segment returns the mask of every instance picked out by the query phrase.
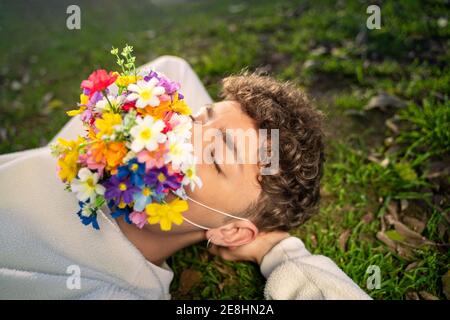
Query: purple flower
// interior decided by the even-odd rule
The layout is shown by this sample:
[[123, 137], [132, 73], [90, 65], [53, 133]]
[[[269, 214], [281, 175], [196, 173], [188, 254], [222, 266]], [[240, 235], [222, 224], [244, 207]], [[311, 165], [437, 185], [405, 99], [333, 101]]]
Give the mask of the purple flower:
[[103, 99], [103, 94], [100, 92], [95, 92], [91, 97], [89, 100], [88, 105], [88, 107], [93, 108], [97, 103], [99, 101]]
[[151, 80], [152, 78], [156, 78], [156, 79], [160, 80], [160, 78], [156, 72], [154, 71], [150, 71], [150, 73], [146, 76], [144, 77], [144, 81], [148, 81], [147, 82]]
[[173, 82], [168, 79], [164, 77], [161, 77], [158, 85], [164, 87], [165, 89], [166, 94], [172, 95], [174, 93], [180, 88], [180, 84], [175, 82]]
[[157, 193], [161, 193], [165, 192], [169, 189], [175, 190], [179, 189], [181, 185], [180, 178], [176, 175], [169, 175], [167, 167], [163, 166], [165, 167], [151, 169], [144, 177], [144, 181], [146, 184], [155, 188]]
[[105, 184], [106, 190], [105, 194], [105, 198], [108, 200], [114, 199], [116, 203], [120, 203], [121, 199], [122, 199], [124, 203], [128, 204], [133, 201], [133, 194], [140, 191], [140, 188], [136, 186], [133, 186], [127, 177], [121, 179], [116, 176], [112, 176]]
[[84, 122], [89, 122], [93, 117], [93, 112], [89, 109], [85, 110], [80, 116], [81, 120]]

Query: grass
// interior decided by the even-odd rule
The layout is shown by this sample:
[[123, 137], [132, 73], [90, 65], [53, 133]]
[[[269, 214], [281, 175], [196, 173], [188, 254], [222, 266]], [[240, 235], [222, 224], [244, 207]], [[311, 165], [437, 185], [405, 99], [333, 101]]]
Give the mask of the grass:
[[[112, 68], [115, 62], [109, 55], [110, 46], [122, 47], [125, 42], [134, 45], [139, 65], [163, 54], [179, 55], [189, 61], [216, 100], [221, 78], [245, 67], [265, 69], [281, 79], [293, 81], [310, 93], [327, 116], [327, 161], [323, 187], [323, 199], [320, 214], [291, 233], [300, 237], [311, 252], [328, 256], [375, 299], [446, 298], [441, 277], [450, 269], [448, 218], [450, 212], [448, 172], [442, 169], [449, 165], [450, 138], [449, 71], [449, 28], [441, 25], [448, 20], [449, 8], [444, 1], [384, 1], [382, 7], [382, 29], [369, 31], [365, 27], [367, 2], [303, 1], [191, 1], [157, 6], [148, 1], [128, 1], [126, 9], [121, 1], [49, 1], [43, 6], [26, 0], [0, 4], [0, 154], [45, 145], [68, 119], [63, 111], [72, 109], [77, 100], [79, 83], [96, 67]], [[174, 299], [261, 299], [265, 282], [256, 266], [248, 263], [229, 263], [208, 255], [203, 246], [199, 245], [180, 251], [169, 261], [176, 274], [171, 289]], [[420, 234], [436, 244], [411, 247], [399, 232], [385, 221], [394, 209], [402, 222], [415, 218], [424, 224]], [[382, 90], [405, 101], [405, 107], [392, 106], [368, 111], [365, 105]], [[82, 28], [76, 32], [65, 29], [66, 7], [78, 3], [82, 11]], [[367, 290], [367, 267], [377, 264], [381, 271], [381, 289]], [[384, 227], [398, 248], [394, 250], [376, 236]]]

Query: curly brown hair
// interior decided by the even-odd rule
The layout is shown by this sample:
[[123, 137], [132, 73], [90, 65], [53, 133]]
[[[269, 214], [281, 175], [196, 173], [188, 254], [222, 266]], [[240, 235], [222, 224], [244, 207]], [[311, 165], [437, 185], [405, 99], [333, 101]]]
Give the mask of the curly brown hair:
[[277, 230], [288, 231], [304, 222], [317, 212], [320, 195], [320, 181], [323, 174], [324, 152], [324, 137], [322, 127], [322, 113], [316, 110], [306, 95], [290, 82], [280, 82], [269, 76], [246, 72], [223, 79], [221, 96], [226, 100], [231, 100], [239, 102], [243, 111], [255, 121], [259, 129], [279, 129], [279, 172], [272, 175], [260, 175], [258, 179], [262, 189], [259, 199], [242, 214], [252, 220], [261, 231], [272, 231]]

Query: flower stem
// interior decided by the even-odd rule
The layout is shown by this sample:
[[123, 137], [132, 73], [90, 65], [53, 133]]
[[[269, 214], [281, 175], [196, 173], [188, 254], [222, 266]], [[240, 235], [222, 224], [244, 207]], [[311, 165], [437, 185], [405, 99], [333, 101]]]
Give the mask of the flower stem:
[[112, 104], [107, 96], [107, 95], [103, 89], [102, 93], [105, 98], [113, 111], [115, 112], [118, 110], [115, 110], [114, 106]]

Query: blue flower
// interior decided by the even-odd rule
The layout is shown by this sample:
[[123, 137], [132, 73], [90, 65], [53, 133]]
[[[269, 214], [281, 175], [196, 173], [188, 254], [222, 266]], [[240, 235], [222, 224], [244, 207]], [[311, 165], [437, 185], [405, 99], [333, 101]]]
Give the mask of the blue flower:
[[80, 210], [77, 213], [77, 214], [81, 220], [82, 223], [87, 226], [91, 224], [92, 224], [93, 228], [97, 230], [100, 230], [99, 225], [97, 219], [97, 214], [94, 210], [90, 205], [89, 201], [85, 202], [83, 202], [79, 201]]
[[154, 187], [144, 186], [140, 192], [138, 192], [134, 193], [134, 210], [139, 212], [144, 211], [146, 205], [150, 203], [154, 200], [161, 203], [165, 195], [164, 193], [158, 193], [155, 189]]
[[120, 208], [121, 207], [115, 205], [113, 201], [109, 201], [108, 204], [109, 209], [110, 207], [111, 212], [111, 216], [115, 219], [120, 218], [118, 217], [123, 216], [125, 221], [129, 224], [133, 223], [132, 222], [129, 216], [132, 212], [131, 208], [127, 206]]
[[116, 176], [121, 180], [129, 175], [130, 177], [130, 182], [135, 186], [139, 186], [140, 188], [143, 184], [143, 176], [145, 172], [145, 166], [143, 163], [139, 163], [136, 158], [134, 158], [129, 161], [127, 165], [125, 165], [118, 167], [118, 171]]

